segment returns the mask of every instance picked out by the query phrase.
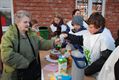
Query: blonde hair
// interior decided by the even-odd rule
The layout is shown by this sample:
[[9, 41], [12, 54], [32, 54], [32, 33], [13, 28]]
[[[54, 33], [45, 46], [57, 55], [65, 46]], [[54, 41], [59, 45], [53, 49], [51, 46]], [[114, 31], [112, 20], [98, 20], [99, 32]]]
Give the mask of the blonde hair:
[[15, 19], [14, 17], [15, 23], [16, 23], [20, 21], [20, 19], [26, 16], [30, 18], [31, 20], [31, 15], [28, 11], [22, 10], [20, 10], [16, 12], [15, 15]]
[[54, 13], [54, 18], [59, 18], [59, 19], [63, 18], [62, 14], [57, 12]]

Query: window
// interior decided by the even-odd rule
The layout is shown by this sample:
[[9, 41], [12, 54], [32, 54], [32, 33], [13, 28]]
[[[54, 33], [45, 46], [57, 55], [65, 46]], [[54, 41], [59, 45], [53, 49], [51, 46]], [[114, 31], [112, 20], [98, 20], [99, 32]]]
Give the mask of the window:
[[76, 8], [79, 9], [80, 9], [81, 13], [81, 14], [84, 18], [85, 20], [88, 16], [88, 0], [76, 0]]
[[86, 19], [94, 12], [98, 12], [102, 14], [104, 17], [105, 7], [105, 0], [76, 0], [76, 8], [80, 9], [81, 13], [84, 18], [85, 19]]
[[1, 18], [2, 31], [5, 32], [8, 28], [8, 26], [12, 24], [13, 20], [13, 4], [12, 0], [0, 0], [0, 13], [1, 15], [0, 20]]

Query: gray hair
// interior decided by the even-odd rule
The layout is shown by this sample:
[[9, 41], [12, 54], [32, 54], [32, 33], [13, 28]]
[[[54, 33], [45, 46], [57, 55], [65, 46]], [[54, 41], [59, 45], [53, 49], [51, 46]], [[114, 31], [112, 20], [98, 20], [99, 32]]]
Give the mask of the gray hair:
[[30, 18], [31, 20], [31, 15], [28, 11], [22, 10], [20, 10], [16, 12], [14, 18], [15, 16], [14, 21], [15, 19], [15, 23], [19, 22], [21, 18], [25, 17], [25, 16]]

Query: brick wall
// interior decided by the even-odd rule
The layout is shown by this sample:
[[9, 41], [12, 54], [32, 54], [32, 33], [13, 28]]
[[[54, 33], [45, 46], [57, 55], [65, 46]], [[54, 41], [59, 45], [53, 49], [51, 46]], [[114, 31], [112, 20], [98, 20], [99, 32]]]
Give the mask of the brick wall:
[[107, 27], [111, 30], [112, 33], [114, 38], [117, 38], [117, 31], [119, 28], [119, 0], [106, 0], [106, 8], [105, 15]]
[[14, 12], [18, 11], [16, 10], [21, 10], [21, 9], [30, 11], [31, 12], [33, 16], [31, 16], [39, 21], [41, 26], [49, 26], [52, 20], [53, 16], [55, 12], [61, 13], [64, 17], [69, 19], [71, 18], [72, 10], [74, 9], [75, 5], [74, 6], [75, 0], [14, 0]]
[[[14, 12], [16, 12], [18, 10], [24, 9], [30, 11], [32, 13], [33, 17], [34, 18], [38, 20], [41, 26], [49, 26], [52, 20], [54, 13], [57, 12], [61, 13], [63, 16], [69, 19], [71, 18], [71, 14], [73, 9], [74, 9], [75, 5], [75, 0], [14, 0]], [[117, 31], [119, 28], [119, 21], [118, 23], [119, 19], [119, 0], [106, 0], [105, 13], [106, 23], [107, 27], [111, 30], [112, 33], [114, 38], [117, 38]]]

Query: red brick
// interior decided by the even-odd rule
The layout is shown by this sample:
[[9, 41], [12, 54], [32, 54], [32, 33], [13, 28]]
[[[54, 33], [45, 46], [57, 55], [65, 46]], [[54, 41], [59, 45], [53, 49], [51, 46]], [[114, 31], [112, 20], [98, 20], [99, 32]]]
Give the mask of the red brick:
[[[55, 12], [58, 12], [62, 14], [64, 18], [67, 18], [68, 20], [71, 19], [72, 15], [71, 15], [73, 10], [75, 7], [75, 0], [14, 0], [14, 12], [16, 12], [18, 10], [22, 9], [27, 10], [31, 12], [33, 16], [33, 18], [37, 18], [40, 23], [41, 26], [49, 26], [51, 23], [53, 16]], [[106, 24], [113, 34], [114, 38], [118, 37], [116, 35], [118, 27], [119, 28], [118, 24], [119, 25], [119, 0], [106, 0], [105, 15], [106, 20]]]

